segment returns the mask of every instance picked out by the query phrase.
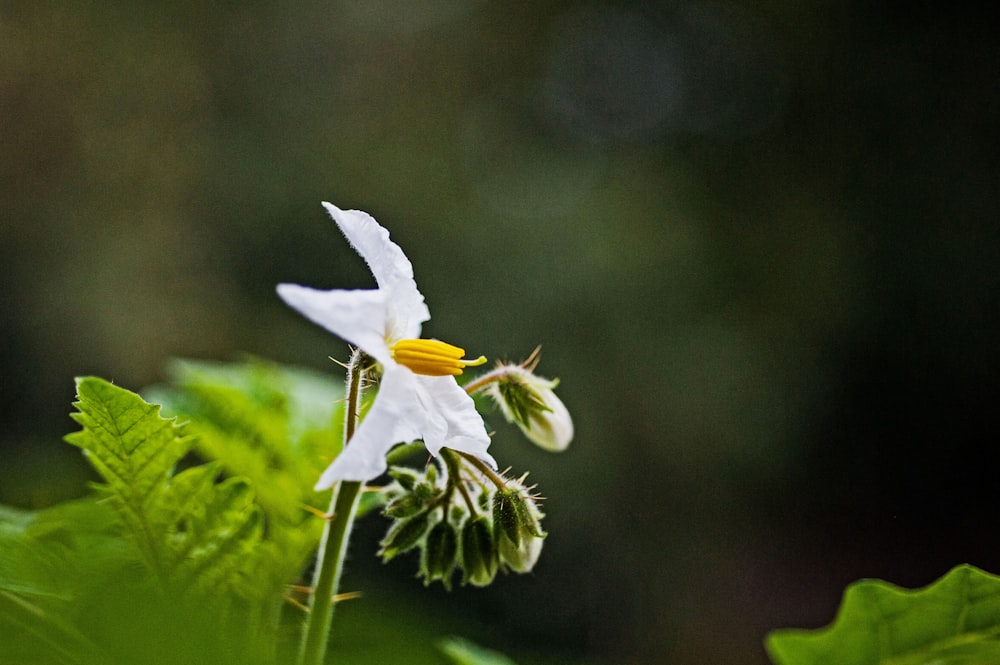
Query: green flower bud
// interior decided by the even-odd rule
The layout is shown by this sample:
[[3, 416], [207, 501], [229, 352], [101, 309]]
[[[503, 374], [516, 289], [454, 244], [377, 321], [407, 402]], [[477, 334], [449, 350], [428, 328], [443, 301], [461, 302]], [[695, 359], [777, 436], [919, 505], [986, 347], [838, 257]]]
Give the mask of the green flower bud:
[[405, 467], [392, 467], [388, 473], [397, 481], [384, 488], [383, 493], [389, 500], [382, 512], [389, 518], [403, 518], [412, 516], [424, 510], [439, 498], [444, 489], [436, 486], [432, 480], [428, 480], [426, 472], [421, 472]]
[[573, 438], [574, 428], [571, 416], [563, 403], [554, 393], [559, 380], [549, 380], [535, 375], [528, 366], [508, 365], [503, 367], [501, 377], [489, 386], [488, 393], [500, 407], [507, 421], [515, 423], [528, 439], [540, 447], [551, 452], [558, 452], [566, 449]]
[[540, 521], [543, 516], [533, 498], [527, 494], [528, 489], [523, 486], [522, 480], [512, 481], [509, 486], [497, 491], [493, 499], [493, 509], [495, 540], [500, 563], [516, 572], [528, 572], [533, 568], [540, 554], [545, 533], [541, 528]]
[[479, 509], [485, 511], [490, 509], [491, 494], [486, 491], [479, 491], [476, 495], [476, 502]]
[[405, 491], [413, 491], [417, 483], [423, 478], [423, 474], [421, 474], [415, 470], [407, 467], [394, 466], [389, 469], [389, 474]]
[[493, 515], [496, 534], [499, 542], [500, 535], [504, 535], [516, 546], [520, 545], [522, 537], [545, 537], [540, 525], [540, 521], [543, 516], [532, 498], [527, 495], [527, 489], [517, 480], [493, 495]]
[[447, 590], [451, 588], [451, 575], [455, 565], [458, 552], [458, 537], [455, 527], [447, 521], [440, 521], [432, 527], [426, 538], [421, 565], [420, 573], [424, 580], [425, 586], [436, 580], [440, 580]]
[[427, 530], [429, 525], [429, 516], [426, 512], [410, 518], [398, 520], [392, 524], [385, 537], [380, 543], [381, 547], [378, 554], [382, 557], [383, 562], [387, 562], [396, 556], [411, 549], [416, 546]]
[[516, 546], [520, 543], [521, 528], [519, 515], [525, 510], [520, 506], [524, 501], [518, 488], [507, 487], [502, 490], [498, 490], [494, 495], [492, 501], [494, 527], [496, 535], [497, 543], [505, 537]]
[[519, 573], [530, 572], [536, 563], [541, 553], [543, 538], [531, 536], [523, 539], [520, 546], [516, 546], [508, 539], [502, 538], [498, 545], [498, 552], [500, 560], [507, 568]]
[[485, 517], [480, 516], [466, 523], [462, 529], [461, 538], [463, 576], [462, 585], [471, 584], [478, 587], [483, 587], [489, 585], [495, 577], [498, 567], [498, 560], [491, 526]]
[[410, 493], [398, 497], [390, 501], [383, 510], [383, 514], [391, 518], [404, 518], [413, 516], [420, 512], [425, 508], [426, 502], [420, 497], [414, 494]]

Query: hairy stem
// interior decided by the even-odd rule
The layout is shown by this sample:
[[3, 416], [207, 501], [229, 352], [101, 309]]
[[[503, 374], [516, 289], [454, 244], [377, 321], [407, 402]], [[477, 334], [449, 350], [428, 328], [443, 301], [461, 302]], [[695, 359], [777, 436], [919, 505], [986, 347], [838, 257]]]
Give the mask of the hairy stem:
[[463, 387], [467, 394], [471, 395], [492, 383], [496, 382], [503, 378], [508, 372], [507, 367], [502, 366], [477, 378]]
[[449, 478], [448, 482], [453, 487], [457, 487], [473, 518], [478, 515], [475, 504], [468, 492], [462, 480], [461, 473], [461, 459], [453, 450], [446, 448], [441, 448], [441, 454], [446, 464], [448, 471]]
[[[347, 544], [354, 519], [363, 483], [352, 481], [341, 481], [334, 490], [328, 518], [322, 535], [314, 577], [309, 610], [303, 628], [297, 665], [320, 665], [324, 662], [333, 611], [334, 597], [337, 593]], [[348, 365], [347, 380], [347, 407], [345, 411], [344, 446], [348, 445], [356, 428], [361, 386], [363, 355], [360, 351], [355, 351]]]
[[507, 486], [504, 478], [495, 472], [483, 461], [472, 455], [462, 451], [455, 451], [460, 455], [468, 462], [474, 466], [480, 471], [499, 489], [503, 489]]

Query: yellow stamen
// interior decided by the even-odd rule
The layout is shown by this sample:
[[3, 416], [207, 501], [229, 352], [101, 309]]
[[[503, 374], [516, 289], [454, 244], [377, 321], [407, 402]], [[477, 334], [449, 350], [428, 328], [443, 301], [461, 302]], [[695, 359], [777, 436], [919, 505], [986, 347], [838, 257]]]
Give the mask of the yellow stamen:
[[393, 359], [417, 374], [432, 376], [460, 375], [465, 367], [482, 365], [487, 361], [484, 355], [472, 360], [463, 359], [466, 350], [437, 340], [419, 339], [408, 339], [397, 342], [390, 349]]

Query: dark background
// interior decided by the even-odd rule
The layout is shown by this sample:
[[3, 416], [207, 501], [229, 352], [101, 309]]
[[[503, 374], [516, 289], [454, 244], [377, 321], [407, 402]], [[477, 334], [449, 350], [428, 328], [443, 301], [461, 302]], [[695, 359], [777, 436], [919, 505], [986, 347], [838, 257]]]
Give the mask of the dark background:
[[823, 625], [832, 619], [845, 583], [870, 576], [921, 587], [963, 561], [1000, 573], [995, 486], [1000, 174], [996, 125], [1000, 107], [1000, 59], [992, 19], [950, 3], [780, 2], [579, 3], [385, 2], [5, 3], [0, 11], [0, 359], [0, 502], [35, 508], [84, 493], [89, 475], [77, 453], [64, 443], [75, 375], [93, 373], [135, 389], [160, 380], [171, 356], [231, 359], [245, 352], [329, 370], [347, 348], [286, 308], [272, 291], [279, 280], [328, 287], [368, 287], [371, 278], [319, 207], [323, 199], [374, 213], [409, 255], [434, 317], [424, 331], [494, 358], [521, 359], [542, 343], [541, 373], [562, 378], [560, 393], [575, 416], [578, 437], [566, 454], [548, 456], [500, 426], [493, 452], [541, 484], [551, 534], [534, 575], [504, 579], [487, 591], [421, 594], [411, 563], [368, 566], [380, 526], [363, 527], [355, 548], [356, 574], [391, 579], [417, 611], [457, 609], [490, 627], [490, 646], [611, 663], [765, 663], [761, 637], [772, 627]]

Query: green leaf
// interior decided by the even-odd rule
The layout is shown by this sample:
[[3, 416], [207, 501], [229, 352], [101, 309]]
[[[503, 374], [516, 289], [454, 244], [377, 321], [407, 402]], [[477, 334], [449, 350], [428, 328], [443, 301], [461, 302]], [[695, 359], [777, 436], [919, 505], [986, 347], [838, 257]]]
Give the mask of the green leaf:
[[83, 598], [99, 596], [115, 571], [137, 563], [135, 551], [122, 546], [117, 517], [110, 507], [91, 498], [68, 502], [40, 511], [26, 511], [0, 506], [0, 659], [0, 663], [28, 663], [103, 664], [109, 662], [107, 654], [79, 628], [78, 619], [90, 604]]
[[219, 467], [215, 464], [197, 466], [173, 476], [174, 465], [187, 453], [191, 442], [174, 421], [161, 418], [159, 406], [148, 403], [134, 393], [92, 376], [77, 381], [79, 399], [75, 404], [80, 411], [72, 416], [84, 429], [66, 437], [67, 441], [81, 448], [107, 484], [99, 488], [119, 513], [128, 533], [151, 571], [164, 588], [200, 588], [205, 591], [224, 586], [241, 588], [255, 562], [244, 555], [252, 551], [261, 538], [261, 517], [249, 485], [245, 479], [229, 479], [218, 484]]
[[[76, 665], [105, 663], [107, 657], [88, 639], [62, 617], [17, 594], [0, 589], [0, 636], [3, 640], [4, 647], [0, 655], [0, 662], [40, 662]], [[9, 635], [5, 634], [8, 629], [12, 630]]]
[[484, 648], [466, 639], [457, 637], [450, 637], [442, 640], [437, 644], [453, 665], [516, 665], [513, 661], [502, 653]]
[[190, 443], [174, 421], [161, 418], [159, 406], [146, 403], [136, 394], [95, 377], [77, 378], [78, 412], [71, 415], [84, 429], [66, 436], [66, 442], [79, 447], [107, 484], [105, 490], [132, 534], [139, 549], [152, 569], [162, 577], [167, 574], [160, 539], [150, 518], [150, 501], [158, 488], [166, 482], [177, 462], [187, 453]]
[[148, 495], [151, 489], [168, 476], [176, 463], [188, 450], [189, 440], [180, 435], [176, 422], [159, 417], [160, 406], [146, 403], [136, 394], [95, 377], [77, 378], [78, 401], [73, 404], [80, 411], [71, 415], [85, 430], [65, 436], [66, 441], [83, 449], [88, 459], [116, 492], [126, 492], [141, 496]]
[[[151, 388], [144, 393], [164, 405], [164, 412], [184, 419], [186, 431], [194, 436], [193, 452], [203, 459], [212, 461], [223, 477], [248, 478], [254, 489], [255, 500], [266, 524], [266, 538], [253, 553], [246, 592], [265, 597], [282, 593], [287, 584], [297, 579], [316, 549], [323, 523], [304, 507], [308, 505], [325, 512], [330, 495], [312, 490], [323, 469], [339, 451], [342, 442], [343, 382], [311, 370], [290, 367], [258, 359], [231, 363], [185, 360], [173, 360], [168, 369], [171, 383]], [[366, 492], [362, 499], [362, 509], [370, 510], [384, 501], [379, 492]]]
[[338, 452], [342, 443], [341, 429], [343, 388], [340, 382], [312, 371], [257, 360], [235, 363], [176, 360], [170, 366], [171, 385], [154, 387], [147, 394], [163, 404], [165, 410], [188, 421], [188, 429], [196, 435], [195, 450], [202, 458], [219, 461], [226, 475], [246, 476], [253, 483], [259, 504], [268, 516], [289, 524], [298, 524], [305, 516], [303, 503], [325, 509], [328, 495], [321, 498], [312, 489], [323, 469]]
[[968, 565], [960, 565], [929, 586], [919, 590], [907, 590], [879, 580], [862, 580], [847, 587], [837, 618], [829, 627], [816, 630], [785, 629], [771, 633], [766, 640], [767, 650], [776, 665], [805, 665], [835, 663], [839, 665], [917, 665], [927, 663], [938, 665], [985, 665], [1000, 663], [1000, 578]]

